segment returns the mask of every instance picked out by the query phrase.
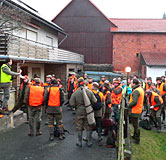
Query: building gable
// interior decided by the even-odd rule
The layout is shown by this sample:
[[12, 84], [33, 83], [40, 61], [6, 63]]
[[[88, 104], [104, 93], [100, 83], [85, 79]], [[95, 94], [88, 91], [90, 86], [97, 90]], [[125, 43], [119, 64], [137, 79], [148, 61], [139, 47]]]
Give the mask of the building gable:
[[87, 0], [73, 0], [62, 11], [57, 17], [53, 19], [53, 22], [64, 28], [65, 32], [68, 34], [68, 38], [65, 41], [60, 47], [68, 50], [80, 53], [84, 55], [85, 55], [85, 62], [87, 63], [100, 64], [112, 64], [112, 35], [110, 32], [110, 27], [112, 26], [116, 27], [115, 26], [104, 14], [94, 6], [91, 1]]

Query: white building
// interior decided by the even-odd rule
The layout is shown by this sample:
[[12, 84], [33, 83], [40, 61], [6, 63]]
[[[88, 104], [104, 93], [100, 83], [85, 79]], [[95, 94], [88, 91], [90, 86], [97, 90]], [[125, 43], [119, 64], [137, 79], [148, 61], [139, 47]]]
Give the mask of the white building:
[[155, 83], [156, 83], [156, 77], [166, 76], [166, 54], [150, 53], [142, 53], [141, 63], [142, 65], [142, 75], [144, 78], [147, 77], [152, 77], [152, 82]]
[[[4, 44], [3, 46], [1, 42], [0, 53], [0, 64], [2, 65], [5, 59], [9, 57], [13, 59], [14, 61], [13, 67], [12, 67], [14, 71], [18, 71], [20, 66], [23, 71], [23, 75], [28, 75], [30, 79], [36, 74], [40, 75], [42, 81], [44, 81], [46, 75], [51, 74], [55, 74], [57, 78], [60, 78], [65, 85], [69, 70], [70, 71], [77, 71], [83, 69], [84, 60], [84, 56], [80, 54], [75, 53], [60, 49], [58, 49], [59, 43], [60, 43], [67, 38], [67, 35], [63, 29], [57, 25], [41, 17], [38, 12], [37, 12], [23, 2], [15, 0], [6, 0], [1, 3], [1, 7], [5, 6], [9, 6], [20, 10], [31, 18], [25, 25], [24, 23], [23, 29], [19, 31], [14, 31], [12, 34], [0, 35], [0, 40]], [[58, 42], [58, 34], [64, 34], [64, 39], [60, 42]], [[12, 85], [18, 88], [20, 83], [18, 79]]]

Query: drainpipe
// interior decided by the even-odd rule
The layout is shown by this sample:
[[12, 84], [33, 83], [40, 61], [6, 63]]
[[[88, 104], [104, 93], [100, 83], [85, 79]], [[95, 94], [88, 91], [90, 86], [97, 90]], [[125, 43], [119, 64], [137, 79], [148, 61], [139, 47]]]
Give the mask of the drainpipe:
[[66, 35], [62, 41], [58, 44], [58, 47], [67, 39], [68, 35], [66, 33]]

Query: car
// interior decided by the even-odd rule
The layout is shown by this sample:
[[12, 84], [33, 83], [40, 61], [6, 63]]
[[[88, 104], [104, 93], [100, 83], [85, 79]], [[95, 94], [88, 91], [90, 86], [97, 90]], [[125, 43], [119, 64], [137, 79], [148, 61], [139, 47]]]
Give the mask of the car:
[[102, 72], [90, 71], [86, 71], [83, 73], [88, 75], [88, 79], [90, 76], [92, 78], [94, 82], [100, 82], [102, 76], [104, 75], [108, 81], [109, 80], [112, 84], [113, 79], [116, 78], [121, 77], [122, 80], [123, 76], [120, 74], [112, 72]]

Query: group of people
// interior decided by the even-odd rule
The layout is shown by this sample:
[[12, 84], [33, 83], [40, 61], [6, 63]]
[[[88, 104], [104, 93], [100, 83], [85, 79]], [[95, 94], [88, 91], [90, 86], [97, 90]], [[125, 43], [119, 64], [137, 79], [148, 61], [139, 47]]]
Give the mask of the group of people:
[[[98, 135], [98, 140], [100, 145], [101, 140], [102, 130], [102, 120], [105, 119], [113, 118], [115, 123], [114, 127], [116, 132], [118, 129], [120, 106], [122, 98], [126, 98], [127, 104], [126, 108], [128, 108], [129, 118], [130, 123], [134, 126], [134, 133], [132, 137], [134, 142], [139, 145], [140, 141], [140, 131], [139, 122], [144, 110], [147, 113], [143, 116], [148, 116], [150, 120], [150, 123], [156, 127], [158, 132], [161, 133], [161, 118], [164, 124], [165, 119], [166, 87], [165, 77], [164, 76], [156, 78], [156, 84], [152, 83], [152, 78], [150, 77], [146, 78], [145, 81], [139, 80], [137, 76], [135, 76], [132, 78], [128, 78], [128, 80], [121, 80], [121, 78], [114, 78], [111, 84], [104, 76], [101, 77], [101, 81], [98, 83], [93, 81], [93, 80], [90, 76], [88, 79], [86, 73], [83, 78], [76, 79], [74, 74], [69, 78], [68, 85], [68, 92], [70, 92], [69, 101], [71, 106], [76, 109], [76, 122], [78, 133], [78, 141], [77, 145], [82, 147], [82, 133], [85, 128], [87, 132], [87, 136], [88, 146], [91, 146], [92, 127], [88, 123], [87, 116], [83, 94], [81, 89], [85, 86], [87, 94], [92, 105], [94, 111], [94, 115], [96, 122], [96, 128]], [[99, 103], [98, 96], [100, 97], [103, 106], [98, 109], [95, 108], [95, 105]], [[103, 134], [106, 135], [109, 130], [105, 129]], [[69, 89], [72, 88], [72, 90]]]
[[[67, 83], [67, 88], [69, 104], [75, 111], [75, 119], [78, 136], [78, 142], [75, 144], [79, 147], [82, 147], [83, 134], [83, 130], [86, 129], [87, 136], [83, 139], [87, 141], [88, 148], [92, 146], [92, 132], [94, 128], [90, 123], [89, 118], [90, 120], [94, 119], [97, 133], [98, 135], [98, 142], [101, 146], [102, 139], [102, 135], [108, 135], [108, 129], [102, 129], [102, 123], [103, 119], [114, 119], [114, 128], [117, 133], [118, 130], [120, 106], [123, 97], [128, 100], [127, 106], [129, 113], [130, 124], [132, 122], [134, 129], [134, 133], [133, 138], [135, 143], [140, 144], [140, 138], [139, 119], [145, 109], [146, 113], [159, 132], [161, 132], [161, 113], [164, 121], [165, 119], [166, 87], [165, 77], [157, 77], [156, 81], [156, 85], [153, 83], [151, 77], [146, 78], [145, 81], [140, 81], [136, 76], [127, 80], [121, 80], [121, 78], [114, 78], [111, 84], [104, 75], [99, 83], [95, 82], [94, 83], [92, 78], [85, 74], [84, 77], [77, 78], [74, 72], [70, 74]], [[42, 82], [39, 76], [36, 75], [30, 82], [27, 75], [21, 76], [21, 72], [17, 73], [11, 71], [12, 60], [7, 59], [5, 64], [1, 66], [1, 87], [4, 91], [4, 99], [0, 113], [8, 112], [9, 87], [10, 87], [12, 80], [12, 75], [20, 76], [22, 79], [18, 101], [17, 103], [11, 112], [14, 112], [24, 105], [26, 105], [30, 131], [28, 135], [30, 136], [34, 136], [34, 123], [36, 123], [36, 136], [42, 135], [40, 130], [42, 110], [42, 106], [45, 106], [44, 109], [47, 115], [49, 135], [49, 140], [54, 141], [54, 135], [55, 121], [59, 134], [59, 139], [62, 140], [65, 138], [63, 131], [62, 106], [64, 102], [64, 90], [60, 79], [56, 79], [55, 75], [47, 75], [45, 84]], [[86, 106], [87, 102], [89, 102], [89, 106]]]

